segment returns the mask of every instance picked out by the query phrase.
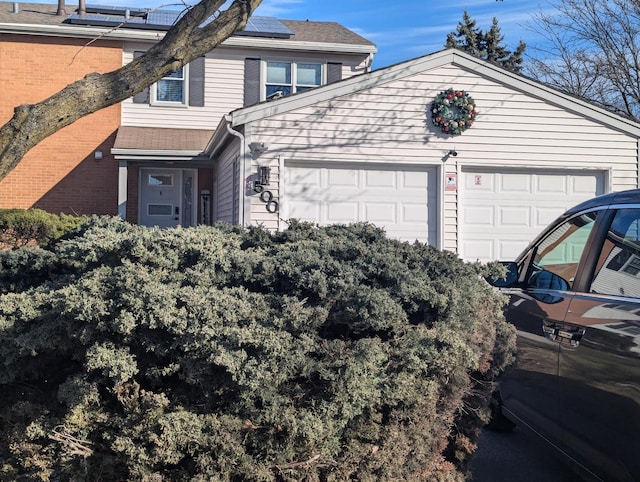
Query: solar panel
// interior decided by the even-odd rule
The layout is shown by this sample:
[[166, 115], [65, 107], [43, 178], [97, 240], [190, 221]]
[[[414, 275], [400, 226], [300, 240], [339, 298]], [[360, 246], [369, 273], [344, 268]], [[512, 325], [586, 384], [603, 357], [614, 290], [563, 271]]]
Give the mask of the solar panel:
[[276, 18], [272, 17], [250, 17], [243, 31], [238, 33], [242, 35], [266, 35], [271, 34], [279, 37], [288, 38], [294, 33], [289, 29]]
[[[181, 16], [185, 14], [186, 10], [131, 8], [116, 6], [87, 5], [87, 14], [81, 16], [77, 14], [71, 15], [66, 21], [73, 24], [82, 25], [107, 26], [117, 26], [163, 30], [167, 30], [177, 22]], [[235, 35], [248, 36], [255, 36], [277, 38], [288, 38], [294, 33], [275, 17], [250, 17], [244, 30]], [[204, 23], [203, 26], [212, 21], [213, 17]]]

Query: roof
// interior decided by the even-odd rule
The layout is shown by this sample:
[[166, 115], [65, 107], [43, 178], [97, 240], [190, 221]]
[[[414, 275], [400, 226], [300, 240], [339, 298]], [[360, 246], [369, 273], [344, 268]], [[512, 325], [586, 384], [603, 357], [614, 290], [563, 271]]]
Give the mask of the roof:
[[126, 154], [134, 151], [138, 154], [149, 153], [147, 154], [163, 155], [196, 156], [203, 152], [214, 131], [210, 130], [142, 127], [121, 126], [118, 130], [112, 153], [117, 154]]
[[[43, 27], [50, 26], [60, 27], [55, 34], [62, 35], [66, 27], [71, 37], [74, 28], [95, 29], [108, 27], [112, 29], [121, 24], [125, 12], [131, 13], [131, 23], [128, 30], [139, 29], [154, 31], [166, 31], [182, 12], [178, 10], [147, 9], [118, 7], [101, 7], [87, 4], [87, 16], [83, 18], [76, 14], [78, 5], [66, 5], [66, 16], [56, 16], [57, 4], [44, 4], [0, 1], [0, 29], [20, 26], [20, 30], [29, 33], [38, 33], [38, 29], [48, 33]], [[292, 20], [281, 20], [270, 17], [255, 16], [250, 18], [246, 28], [232, 37], [256, 37], [271, 38], [291, 43], [306, 42], [325, 44], [339, 44], [365, 46], [371, 51], [375, 51], [374, 44], [361, 36], [337, 23], [331, 22], [300, 21]], [[126, 36], [126, 29], [118, 29], [121, 36]], [[146, 16], [149, 20], [142, 19], [139, 15]], [[17, 4], [17, 13], [13, 10]]]
[[267, 101], [231, 112], [226, 119], [234, 127], [275, 115], [284, 113], [320, 102], [351, 94], [370, 88], [379, 86], [447, 65], [454, 65], [494, 80], [522, 92], [629, 134], [640, 138], [640, 124], [632, 120], [615, 114], [581, 99], [562, 92], [546, 85], [510, 71], [457, 49], [447, 49], [337, 82], [272, 101]]
[[313, 42], [336, 43], [363, 45], [376, 45], [352, 31], [335, 22], [322, 22], [290, 20], [282, 20], [280, 21], [295, 34], [289, 39], [296, 41]]

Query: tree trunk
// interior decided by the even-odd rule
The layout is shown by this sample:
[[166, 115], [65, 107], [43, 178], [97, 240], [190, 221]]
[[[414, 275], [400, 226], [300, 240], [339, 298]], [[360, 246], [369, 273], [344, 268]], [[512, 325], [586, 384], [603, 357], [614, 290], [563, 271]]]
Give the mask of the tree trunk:
[[[45, 138], [81, 118], [99, 110], [127, 99], [196, 58], [207, 53], [243, 27], [262, 0], [234, 0], [230, 6], [204, 27], [199, 27], [224, 5], [225, 0], [203, 0], [194, 6], [168, 31], [163, 39], [130, 63], [116, 70], [105, 74], [91, 73], [64, 88], [44, 101], [30, 105], [22, 105], [15, 108], [13, 117], [0, 130], [0, 181], [13, 169], [27, 152]], [[65, 3], [59, 0], [59, 7]]]

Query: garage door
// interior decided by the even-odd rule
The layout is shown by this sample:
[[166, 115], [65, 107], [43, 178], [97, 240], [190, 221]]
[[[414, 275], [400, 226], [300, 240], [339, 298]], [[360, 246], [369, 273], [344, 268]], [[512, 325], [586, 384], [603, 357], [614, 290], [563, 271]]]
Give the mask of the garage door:
[[387, 166], [347, 165], [334, 166], [301, 164], [286, 165], [283, 198], [283, 214], [288, 218], [295, 218], [324, 225], [358, 222], [370, 222], [384, 229], [390, 237], [411, 242], [417, 240], [436, 245], [437, 210], [436, 179], [436, 168]]
[[513, 260], [541, 230], [567, 209], [587, 199], [604, 192], [604, 173], [592, 171], [567, 171], [555, 172], [532, 170], [474, 170], [463, 170], [459, 206], [459, 237], [460, 257], [470, 261]]

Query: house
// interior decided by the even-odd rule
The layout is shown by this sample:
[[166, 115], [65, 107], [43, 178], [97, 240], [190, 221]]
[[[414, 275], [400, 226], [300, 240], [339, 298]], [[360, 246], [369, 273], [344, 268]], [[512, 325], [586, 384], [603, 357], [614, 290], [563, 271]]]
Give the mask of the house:
[[[233, 207], [226, 216], [237, 215], [241, 224], [263, 224], [273, 230], [285, 228], [289, 217], [323, 223], [369, 221], [384, 227], [390, 235], [410, 242], [417, 239], [454, 252], [469, 260], [512, 259], [552, 220], [574, 204], [598, 194], [639, 187], [639, 124], [456, 50], [445, 50], [269, 103], [264, 103], [232, 111], [222, 119], [206, 152], [217, 163], [217, 179], [224, 180], [217, 191], [232, 184], [237, 191], [227, 191], [227, 202], [218, 198], [218, 205]], [[464, 94], [475, 103], [475, 122], [457, 135], [443, 131], [433, 120], [434, 100], [450, 89]], [[239, 168], [239, 179], [250, 179], [269, 167], [270, 185], [256, 189], [249, 183], [243, 186], [228, 181]], [[265, 146], [260, 152], [251, 152], [251, 145]]]
[[[207, 224], [217, 220], [211, 206], [216, 161], [202, 154], [223, 115], [235, 109], [281, 95], [299, 92], [369, 71], [376, 48], [374, 44], [336, 23], [282, 20], [253, 16], [245, 29], [228, 39], [218, 48], [125, 102], [89, 116], [55, 134], [28, 153], [16, 169], [0, 183], [0, 207], [38, 207], [49, 211], [82, 214], [118, 214], [132, 222], [160, 226]], [[58, 5], [0, 1], [0, 122], [6, 122], [11, 116], [15, 105], [38, 102], [90, 72], [106, 72], [116, 69], [153, 45], [178, 17], [179, 11], [94, 6], [88, 5], [86, 15], [78, 15], [73, 7], [67, 6], [67, 15], [56, 15]]]
[[[266, 19], [169, 78], [164, 79], [140, 95], [121, 104], [120, 123], [107, 138], [114, 143], [107, 150], [97, 136], [94, 148], [104, 153], [101, 160], [90, 159], [91, 167], [108, 163], [116, 174], [103, 179], [120, 215], [133, 222], [162, 225], [226, 222], [247, 225], [261, 225], [273, 230], [285, 229], [289, 219], [296, 218], [324, 224], [369, 221], [384, 227], [389, 235], [407, 241], [421, 240], [470, 260], [513, 259], [531, 238], [566, 208], [595, 195], [639, 186], [639, 124], [461, 52], [446, 50], [370, 72], [374, 44], [335, 24]], [[123, 63], [146, 49], [158, 31], [151, 27], [111, 33], [102, 41], [120, 44]], [[432, 110], [451, 102], [449, 112], [461, 125], [445, 124]], [[74, 29], [99, 31], [101, 27], [73, 17], [70, 24]], [[0, 14], [0, 50], [8, 28], [5, 14]], [[74, 189], [63, 183], [65, 192]]]

